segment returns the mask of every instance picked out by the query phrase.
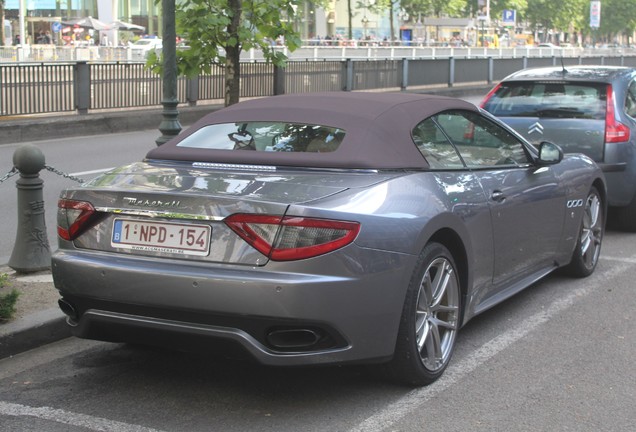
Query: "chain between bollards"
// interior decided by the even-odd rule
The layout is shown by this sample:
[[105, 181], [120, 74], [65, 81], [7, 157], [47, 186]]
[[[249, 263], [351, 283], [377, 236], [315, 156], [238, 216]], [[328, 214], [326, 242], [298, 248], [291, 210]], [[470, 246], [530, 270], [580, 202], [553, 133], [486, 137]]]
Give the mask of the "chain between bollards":
[[45, 164], [44, 168], [49, 171], [54, 173], [65, 178], [75, 181], [81, 184], [84, 183], [84, 180], [78, 177], [68, 174], [56, 169], [53, 167], [46, 165]]
[[9, 172], [2, 177], [0, 179], [0, 184], [7, 180], [18, 173], [18, 171], [16, 167], [14, 166]]

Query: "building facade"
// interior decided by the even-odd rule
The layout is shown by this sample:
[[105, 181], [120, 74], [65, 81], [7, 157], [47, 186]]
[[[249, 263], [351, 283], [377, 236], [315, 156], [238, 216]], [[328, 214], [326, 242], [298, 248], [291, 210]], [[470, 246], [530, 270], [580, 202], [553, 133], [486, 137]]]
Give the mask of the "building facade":
[[[129, 38], [142, 36], [118, 32], [102, 31], [99, 37], [92, 29], [85, 28], [80, 31], [64, 24], [75, 18], [93, 17], [105, 23], [109, 23], [118, 20], [145, 27], [145, 34], [161, 36], [161, 6], [153, 0], [5, 0], [5, 18], [8, 22], [13, 39], [13, 45], [20, 42], [21, 25], [26, 36], [24, 43], [33, 44], [46, 42], [58, 45], [79, 42], [102, 43], [104, 39], [110, 44], [125, 42]], [[303, 40], [310, 41], [338, 38], [347, 40], [349, 32], [349, 8], [351, 8], [351, 32], [353, 39], [387, 40], [392, 38], [391, 32], [390, 13], [388, 9], [380, 10], [375, 6], [375, 0], [330, 0], [325, 7], [316, 6], [312, 1], [305, 1], [296, 10], [293, 24]], [[399, 38], [400, 18], [399, 7], [394, 6], [393, 20], [394, 38]], [[49, 39], [42, 40], [42, 34], [47, 35]], [[22, 6], [23, 13], [19, 14]]]

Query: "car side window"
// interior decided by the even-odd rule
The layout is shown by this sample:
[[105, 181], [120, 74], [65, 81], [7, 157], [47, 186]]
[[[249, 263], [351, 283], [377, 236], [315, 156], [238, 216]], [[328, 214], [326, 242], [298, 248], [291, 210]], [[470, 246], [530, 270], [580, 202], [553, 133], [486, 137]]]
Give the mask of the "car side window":
[[632, 80], [628, 88], [626, 96], [625, 105], [625, 110], [626, 114], [633, 118], [636, 118], [636, 81]]
[[531, 163], [531, 159], [522, 143], [511, 133], [477, 113], [468, 111], [450, 111], [436, 115], [436, 121], [453, 143], [467, 167], [472, 168], [483, 168], [494, 167], [498, 168], [524, 166]]
[[412, 132], [413, 139], [418, 148], [432, 169], [456, 169], [465, 167], [457, 151], [432, 118], [428, 118], [417, 125]]

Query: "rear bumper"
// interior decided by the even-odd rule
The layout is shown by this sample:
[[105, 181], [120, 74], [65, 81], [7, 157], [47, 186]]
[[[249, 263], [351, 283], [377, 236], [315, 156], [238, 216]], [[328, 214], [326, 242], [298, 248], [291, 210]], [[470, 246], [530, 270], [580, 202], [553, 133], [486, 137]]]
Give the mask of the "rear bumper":
[[[68, 317], [67, 322], [71, 325], [72, 333], [77, 337], [117, 342], [118, 341], [159, 346], [195, 352], [210, 352], [233, 356], [245, 354], [263, 364], [275, 366], [336, 363], [346, 361], [353, 361], [348, 354], [353, 348], [350, 344], [325, 348], [319, 350], [303, 351], [279, 352], [270, 349], [243, 329], [161, 319], [154, 317], [124, 314], [108, 311], [88, 309], [77, 323]], [[377, 358], [378, 362], [385, 358]]]
[[617, 172], [622, 172], [626, 170], [627, 166], [627, 164], [623, 162], [624, 163], [616, 163], [612, 164], [608, 163], [597, 163], [601, 169], [604, 173]]
[[[628, 167], [622, 170], [614, 170], [604, 171], [607, 187], [608, 205], [614, 207], [622, 207], [630, 204], [636, 193], [636, 172]], [[617, 164], [609, 166], [616, 166]]]
[[[116, 256], [109, 254], [58, 250], [53, 257], [52, 266], [54, 281], [63, 298], [74, 310], [67, 322], [77, 337], [118, 342], [144, 343], [194, 351], [225, 350], [228, 344], [239, 348], [261, 363], [269, 365], [302, 365], [387, 360], [393, 353], [405, 293], [414, 260], [413, 256], [359, 249], [354, 253], [364, 255], [364, 260], [353, 260], [351, 254], [318, 257], [314, 271], [306, 262], [294, 269], [287, 262], [283, 273], [276, 262], [262, 268], [235, 266], [212, 267], [179, 261]], [[374, 268], [366, 268], [358, 262], [374, 262]], [[330, 274], [318, 274], [326, 269], [330, 269]]]

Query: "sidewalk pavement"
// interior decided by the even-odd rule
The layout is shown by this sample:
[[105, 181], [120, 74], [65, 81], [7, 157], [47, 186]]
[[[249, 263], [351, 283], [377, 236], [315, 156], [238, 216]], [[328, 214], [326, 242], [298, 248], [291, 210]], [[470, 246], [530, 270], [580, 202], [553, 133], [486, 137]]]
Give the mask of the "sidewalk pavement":
[[[0, 145], [82, 136], [127, 132], [154, 129], [158, 129], [162, 119], [162, 109], [156, 108], [154, 109], [124, 109], [105, 112], [92, 113], [81, 115], [73, 113], [53, 115], [37, 115], [6, 117], [0, 117]], [[220, 109], [223, 105], [213, 104], [190, 107], [178, 107], [180, 125], [190, 125], [208, 113]]]
[[57, 305], [58, 293], [54, 287], [51, 272], [47, 271], [29, 274], [19, 274], [7, 267], [0, 267], [0, 275], [7, 274], [8, 278], [6, 286], [0, 288], [0, 295], [15, 289], [20, 293], [16, 306], [16, 312], [13, 318], [7, 322], [0, 322], [0, 359], [4, 358], [71, 336], [70, 330], [65, 322], [64, 315]]
[[[0, 289], [0, 294], [15, 288], [22, 293], [18, 300], [16, 317], [6, 323], [0, 322], [0, 359], [15, 355], [64, 338], [71, 336], [70, 330], [65, 322], [65, 317], [57, 305], [58, 294], [54, 286], [50, 270], [33, 274], [20, 274], [0, 264], [0, 274], [9, 274], [9, 286]], [[114, 112], [79, 115], [41, 116], [27, 116], [9, 119], [0, 117], [0, 145], [56, 138], [126, 132], [158, 128], [162, 118], [160, 109], [146, 109], [142, 110], [121, 110]], [[411, 92], [432, 93], [457, 97], [480, 95], [489, 89], [485, 85], [420, 90]], [[193, 123], [204, 115], [222, 107], [218, 105], [199, 105], [201, 106], [179, 108], [179, 120], [182, 125], [188, 125]]]

